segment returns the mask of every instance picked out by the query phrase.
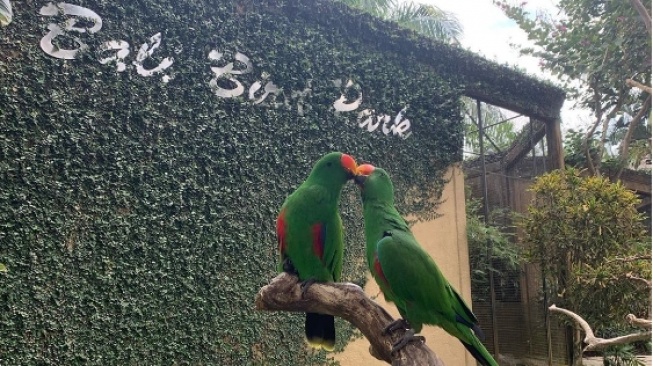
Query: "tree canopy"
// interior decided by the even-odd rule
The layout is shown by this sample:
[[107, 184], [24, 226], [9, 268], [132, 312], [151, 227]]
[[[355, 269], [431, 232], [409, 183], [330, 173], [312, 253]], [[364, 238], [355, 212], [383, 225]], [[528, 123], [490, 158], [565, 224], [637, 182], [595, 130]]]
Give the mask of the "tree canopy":
[[627, 160], [633, 133], [642, 120], [646, 120], [651, 106], [650, 86], [651, 82], [651, 51], [650, 14], [645, 10], [651, 8], [651, 0], [560, 0], [557, 4], [558, 11], [554, 14], [541, 11], [534, 14], [525, 10], [526, 1], [516, 4], [508, 0], [494, 0], [497, 5], [526, 32], [533, 46], [523, 48], [521, 52], [540, 58], [542, 67], [550, 71], [561, 80], [570, 94], [582, 106], [594, 111], [595, 120], [585, 133], [584, 147], [590, 170], [594, 173], [600, 173], [600, 164], [604, 149], [595, 149], [592, 155], [589, 142], [599, 130], [599, 142], [606, 143], [612, 128], [620, 128], [625, 131], [620, 135], [619, 156], [623, 163]]
[[523, 226], [532, 261], [541, 264], [548, 280], [553, 301], [581, 314], [599, 329], [609, 328], [623, 322], [624, 316], [630, 312], [642, 317], [650, 317], [650, 289], [637, 279], [651, 277], [650, 239], [643, 226], [643, 216], [635, 210], [638, 199], [634, 193], [626, 189], [620, 184], [611, 183], [607, 178], [594, 176], [583, 177], [576, 168], [551, 172], [538, 178], [532, 188], [535, 194], [535, 200], [529, 208], [529, 216], [524, 219]]

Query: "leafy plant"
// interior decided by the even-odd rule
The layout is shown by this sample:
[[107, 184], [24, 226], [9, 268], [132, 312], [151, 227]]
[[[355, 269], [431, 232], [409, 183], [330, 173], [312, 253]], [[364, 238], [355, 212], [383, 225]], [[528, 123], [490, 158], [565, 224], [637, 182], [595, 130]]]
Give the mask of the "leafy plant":
[[610, 347], [604, 351], [603, 360], [603, 366], [645, 366], [645, 363], [638, 359], [635, 350], [634, 346], [630, 344], [623, 344]]
[[651, 268], [649, 238], [644, 229], [642, 215], [636, 211], [637, 196], [618, 183], [611, 183], [606, 178], [581, 176], [578, 170], [570, 168], [549, 173], [538, 178], [532, 187], [535, 198], [521, 224], [526, 234], [530, 259], [543, 267], [554, 302], [580, 314], [598, 330], [623, 322], [623, 318], [628, 312], [643, 317], [650, 316], [650, 294], [644, 283], [635, 278], [651, 278]]
[[[492, 272], [498, 297], [507, 301], [514, 301], [519, 299], [519, 276], [520, 268], [523, 258], [521, 251], [512, 241], [512, 236], [509, 232], [509, 228], [497, 224], [485, 223], [481, 213], [481, 200], [468, 198], [466, 202], [467, 210], [467, 224], [466, 228], [469, 250], [473, 301], [488, 301], [489, 290], [490, 286], [489, 275]], [[488, 257], [488, 247], [492, 245], [491, 262]], [[493, 217], [501, 212], [495, 211]]]
[[[520, 49], [524, 54], [539, 57], [541, 67], [548, 70], [558, 77], [570, 94], [580, 105], [588, 108], [594, 112], [595, 119], [583, 139], [588, 148], [583, 147], [582, 152], [593, 154], [587, 160], [587, 166], [593, 174], [599, 173], [605, 149], [594, 149], [590, 140], [595, 138], [594, 132], [598, 131], [601, 144], [608, 141], [612, 122], [621, 118], [626, 122], [617, 127], [623, 131], [619, 145], [619, 161], [628, 161], [630, 144], [635, 131], [642, 122], [648, 118], [651, 106], [651, 52], [650, 15], [638, 11], [638, 5], [643, 9], [651, 9], [651, 0], [562, 0], [557, 2], [555, 12], [540, 11], [533, 13], [526, 10], [526, 2], [517, 3], [511, 0], [493, 0], [507, 16], [516, 22], [534, 45]], [[633, 87], [628, 82], [630, 78], [649, 88], [648, 93]]]

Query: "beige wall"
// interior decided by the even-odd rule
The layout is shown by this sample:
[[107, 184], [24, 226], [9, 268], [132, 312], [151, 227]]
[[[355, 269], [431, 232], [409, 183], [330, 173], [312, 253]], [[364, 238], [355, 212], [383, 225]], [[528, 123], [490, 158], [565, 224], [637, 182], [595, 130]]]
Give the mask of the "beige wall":
[[[416, 224], [412, 229], [417, 239], [433, 258], [454, 288], [464, 297], [467, 302], [471, 307], [471, 294], [468, 249], [465, 228], [465, 198], [463, 174], [459, 166], [454, 166], [447, 174], [451, 179], [444, 189], [442, 198], [443, 202], [439, 208], [437, 213], [444, 215], [434, 220]], [[421, 334], [425, 336], [427, 344], [447, 365], [465, 365], [472, 366], [476, 365], [475, 361], [472, 356], [468, 354], [460, 342], [439, 328], [434, 326], [425, 325]], [[342, 353], [335, 354], [334, 358], [339, 361], [342, 366], [374, 366], [387, 364], [377, 360], [368, 353], [369, 343], [364, 337], [351, 342]], [[375, 282], [369, 278], [365, 288], [366, 293], [375, 298], [394, 317], [398, 319], [399, 315], [394, 305], [384, 301]]]

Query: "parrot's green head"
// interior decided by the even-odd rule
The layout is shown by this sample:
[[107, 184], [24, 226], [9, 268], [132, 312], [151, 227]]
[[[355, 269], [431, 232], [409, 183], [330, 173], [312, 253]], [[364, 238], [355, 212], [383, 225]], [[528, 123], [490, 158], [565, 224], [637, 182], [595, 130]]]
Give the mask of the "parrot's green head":
[[356, 175], [354, 179], [355, 183], [361, 188], [361, 196], [364, 202], [376, 201], [386, 203], [394, 203], [394, 188], [389, 175], [384, 169], [375, 167], [369, 164], [362, 164], [357, 169]]
[[338, 152], [332, 152], [325, 155], [316, 162], [307, 180], [311, 182], [318, 182], [322, 185], [326, 185], [335, 188], [342, 186], [350, 179], [354, 178], [357, 170], [357, 165], [355, 160], [350, 155]]

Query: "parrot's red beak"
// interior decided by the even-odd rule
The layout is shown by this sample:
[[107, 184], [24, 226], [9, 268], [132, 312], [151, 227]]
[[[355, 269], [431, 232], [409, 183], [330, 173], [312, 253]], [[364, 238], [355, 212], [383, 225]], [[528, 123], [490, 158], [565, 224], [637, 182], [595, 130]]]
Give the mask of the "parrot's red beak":
[[352, 156], [346, 154], [342, 154], [341, 159], [341, 163], [344, 169], [353, 177], [357, 174], [357, 170], [358, 168], [356, 162]]
[[368, 175], [369, 176], [375, 169], [374, 165], [368, 164], [363, 164], [359, 166], [358, 165], [354, 179], [355, 183], [360, 186], [362, 187]]

